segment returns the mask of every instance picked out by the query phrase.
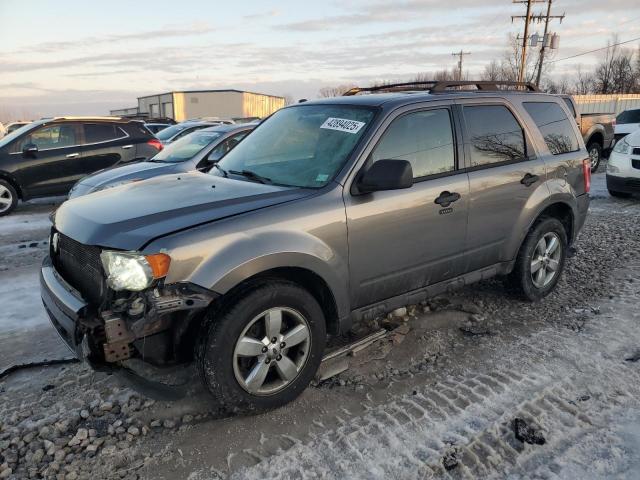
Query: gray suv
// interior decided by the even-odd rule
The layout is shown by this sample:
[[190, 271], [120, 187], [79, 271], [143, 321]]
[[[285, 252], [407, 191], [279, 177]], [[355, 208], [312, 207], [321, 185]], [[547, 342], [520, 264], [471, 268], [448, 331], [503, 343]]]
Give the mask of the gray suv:
[[500, 86], [490, 83], [434, 82], [353, 90], [343, 97], [303, 103], [278, 110], [208, 172], [179, 173], [123, 185], [65, 202], [55, 213], [50, 252], [41, 269], [42, 300], [54, 326], [72, 349], [95, 368], [121, 371], [145, 385], [177, 385], [177, 374], [195, 370], [220, 407], [240, 411], [258, 411], [283, 405], [305, 390], [321, 361], [327, 335], [348, 331], [353, 322], [432, 297], [448, 289], [499, 275], [524, 298], [538, 301], [556, 287], [570, 247], [583, 225], [589, 204], [590, 164], [579, 130], [562, 98], [537, 92], [527, 85]]

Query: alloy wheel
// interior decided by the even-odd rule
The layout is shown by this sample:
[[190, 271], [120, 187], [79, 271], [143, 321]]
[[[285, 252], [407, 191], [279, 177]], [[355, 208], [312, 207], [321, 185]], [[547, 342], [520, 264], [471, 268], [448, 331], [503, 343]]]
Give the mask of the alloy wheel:
[[591, 166], [592, 171], [595, 172], [597, 169], [599, 165], [600, 161], [600, 152], [598, 148], [597, 147], [593, 147], [589, 150], [589, 154]]
[[233, 366], [235, 378], [243, 389], [254, 395], [272, 395], [284, 389], [297, 378], [304, 366], [309, 355], [311, 339], [309, 323], [302, 314], [290, 308], [278, 307], [265, 311], [254, 317], [244, 329], [236, 343], [233, 354]]
[[558, 273], [562, 254], [562, 247], [560, 237], [554, 232], [548, 232], [538, 242], [533, 253], [533, 257], [531, 263], [531, 276], [534, 286], [540, 289], [544, 288], [550, 284]]
[[13, 197], [11, 191], [3, 185], [0, 185], [0, 213], [7, 211], [12, 206], [13, 202]]

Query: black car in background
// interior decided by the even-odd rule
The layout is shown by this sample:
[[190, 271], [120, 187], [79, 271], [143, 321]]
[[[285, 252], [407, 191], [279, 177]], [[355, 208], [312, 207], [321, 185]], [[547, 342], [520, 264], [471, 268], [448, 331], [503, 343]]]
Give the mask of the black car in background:
[[114, 165], [148, 159], [162, 149], [162, 145], [140, 121], [122, 119], [117, 117], [60, 117], [42, 119], [24, 126], [0, 139], [0, 216], [10, 213], [15, 207], [18, 200], [28, 200], [33, 198], [66, 194], [76, 181], [89, 174]]

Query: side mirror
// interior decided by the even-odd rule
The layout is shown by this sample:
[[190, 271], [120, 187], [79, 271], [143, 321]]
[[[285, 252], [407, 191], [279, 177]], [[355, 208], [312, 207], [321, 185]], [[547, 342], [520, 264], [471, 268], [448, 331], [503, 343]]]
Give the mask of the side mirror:
[[395, 160], [383, 159], [375, 162], [364, 174], [358, 183], [358, 190], [362, 193], [410, 188], [413, 184], [413, 174], [410, 162], [405, 160]]
[[34, 156], [38, 151], [38, 146], [32, 143], [29, 143], [24, 146], [22, 151], [24, 156]]

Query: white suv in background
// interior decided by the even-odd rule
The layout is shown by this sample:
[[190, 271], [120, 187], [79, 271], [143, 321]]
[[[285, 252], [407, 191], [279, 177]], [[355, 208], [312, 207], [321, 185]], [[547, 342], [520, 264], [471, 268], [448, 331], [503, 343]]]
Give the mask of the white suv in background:
[[608, 161], [606, 175], [607, 187], [611, 196], [622, 197], [628, 197], [633, 193], [640, 193], [640, 128], [636, 128], [634, 132], [627, 135], [618, 141], [613, 149]]
[[629, 110], [625, 110], [616, 117], [615, 132], [614, 130], [616, 141], [628, 134], [632, 133], [640, 129], [640, 109], [631, 109]]

